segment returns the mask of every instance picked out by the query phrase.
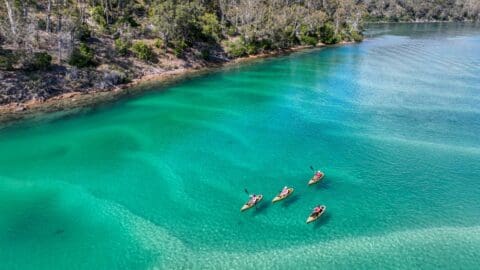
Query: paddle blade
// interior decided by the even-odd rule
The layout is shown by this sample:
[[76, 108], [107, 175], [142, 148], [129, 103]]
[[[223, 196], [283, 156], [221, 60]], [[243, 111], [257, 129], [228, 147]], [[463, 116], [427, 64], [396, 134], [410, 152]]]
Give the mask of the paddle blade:
[[312, 165], [311, 164], [310, 168], [313, 172], [314, 170], [314, 169]]

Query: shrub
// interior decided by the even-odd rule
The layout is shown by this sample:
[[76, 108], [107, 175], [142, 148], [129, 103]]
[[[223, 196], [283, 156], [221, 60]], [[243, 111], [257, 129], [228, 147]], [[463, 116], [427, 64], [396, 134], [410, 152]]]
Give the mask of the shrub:
[[262, 39], [262, 40], [258, 42], [257, 47], [258, 48], [262, 51], [269, 50], [273, 49], [273, 41], [270, 39]]
[[335, 30], [334, 26], [330, 23], [325, 23], [320, 29], [320, 41], [326, 44], [334, 44], [339, 42], [340, 41], [340, 37], [339, 36], [335, 34]]
[[363, 39], [363, 35], [357, 31], [353, 30], [352, 30], [350, 34], [352, 39], [356, 42], [361, 42]]
[[131, 45], [130, 43], [123, 40], [119, 38], [117, 40], [116, 38], [114, 42], [115, 48], [116, 53], [120, 56], [124, 56], [128, 54], [128, 49], [129, 49]]
[[216, 15], [212, 13], [206, 13], [200, 17], [200, 25], [202, 30], [202, 34], [207, 37], [217, 41], [220, 39], [221, 33], [221, 27], [220, 23], [219, 23]]
[[26, 59], [23, 65], [25, 70], [31, 71], [40, 70], [47, 70], [50, 68], [51, 64], [52, 58], [48, 53], [44, 52], [37, 52], [32, 55], [28, 57], [24, 58]]
[[153, 52], [150, 46], [141, 41], [134, 43], [132, 47], [132, 50], [136, 57], [144, 61], [151, 61], [153, 58]]
[[210, 50], [207, 48], [201, 48], [203, 49], [195, 50], [193, 52], [196, 58], [208, 61], [210, 60], [211, 54]]
[[73, 50], [68, 63], [73, 66], [75, 66], [81, 68], [93, 65], [94, 51], [90, 48], [84, 43], [81, 43], [79, 47]]
[[205, 60], [209, 60], [211, 56], [210, 54], [210, 50], [208, 49], [202, 49], [200, 53], [201, 53], [201, 58]]
[[237, 31], [237, 29], [233, 26], [231, 26], [227, 28], [227, 35], [232, 36], [236, 35]]
[[0, 70], [8, 71], [13, 70], [13, 66], [17, 63], [17, 57], [10, 51], [2, 51], [0, 48]]
[[87, 24], [81, 24], [77, 27], [76, 32], [76, 37], [81, 41], [87, 41], [91, 36], [91, 32]]
[[238, 41], [228, 42], [226, 45], [226, 50], [228, 55], [235, 58], [236, 58], [248, 55], [247, 54], [247, 49], [243, 42], [240, 40], [236, 40]]
[[15, 62], [11, 57], [3, 55], [0, 55], [0, 70], [8, 71], [13, 70], [13, 66], [15, 63]]
[[94, 6], [90, 11], [92, 17], [95, 22], [102, 28], [106, 28], [107, 24], [106, 20], [104, 16], [104, 9], [100, 6]]
[[127, 83], [129, 80], [124, 72], [119, 71], [115, 70], [110, 70], [112, 71], [105, 72], [104, 75], [103, 82], [105, 86], [112, 86], [120, 84]]
[[176, 56], [178, 57], [182, 55], [188, 46], [184, 39], [180, 39], [182, 40], [177, 40], [172, 42], [173, 51], [175, 55]]
[[162, 39], [158, 38], [156, 40], [155, 38], [154, 45], [155, 47], [159, 49], [164, 47], [164, 43]]
[[145, 6], [139, 3], [135, 3], [133, 6], [133, 12], [136, 16], [141, 17], [146, 16], [144, 15], [148, 12], [146, 12]]
[[315, 46], [318, 42], [317, 37], [305, 35], [306, 36], [301, 36], [300, 40], [302, 44], [306, 45]]
[[257, 46], [258, 45], [254, 43], [251, 43], [247, 44], [245, 48], [246, 54], [251, 55], [256, 54], [258, 50]]
[[316, 34], [311, 32], [306, 25], [302, 25], [300, 29], [299, 38], [300, 42], [302, 45], [306, 45], [315, 46], [318, 42], [318, 37], [315, 35]]
[[40, 18], [39, 20], [38, 18], [37, 25], [37, 29], [40, 30], [45, 31], [46, 29], [46, 21], [44, 19]]
[[131, 16], [121, 16], [116, 23], [119, 25], [124, 24], [126, 24], [134, 28], [140, 26], [136, 20]]

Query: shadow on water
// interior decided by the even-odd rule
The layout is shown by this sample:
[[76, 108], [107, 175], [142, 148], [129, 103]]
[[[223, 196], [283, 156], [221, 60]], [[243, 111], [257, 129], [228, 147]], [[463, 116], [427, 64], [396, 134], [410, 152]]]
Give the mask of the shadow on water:
[[282, 202], [279, 203], [282, 203], [282, 208], [287, 208], [294, 203], [299, 200], [300, 196], [298, 194], [294, 194], [292, 195], [287, 198]]
[[331, 186], [330, 182], [325, 179], [320, 182], [316, 184], [315, 189], [318, 190], [329, 189]]
[[314, 224], [314, 229], [318, 229], [322, 227], [324, 225], [329, 222], [331, 218], [331, 214], [327, 212], [321, 216]]
[[270, 204], [266, 202], [265, 202], [258, 204], [254, 210], [253, 212], [253, 216], [256, 216], [262, 214], [269, 208]]
[[57, 229], [53, 234], [55, 235], [59, 235], [64, 233], [66, 231], [63, 229]]

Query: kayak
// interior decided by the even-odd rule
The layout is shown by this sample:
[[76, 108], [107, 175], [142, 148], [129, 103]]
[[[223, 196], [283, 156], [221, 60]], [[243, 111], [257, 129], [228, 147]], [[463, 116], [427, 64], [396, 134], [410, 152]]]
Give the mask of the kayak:
[[288, 188], [288, 193], [284, 195], [281, 195], [281, 191], [276, 197], [273, 198], [272, 203], [274, 203], [282, 200], [286, 198], [292, 194], [294, 190], [293, 188]]
[[323, 172], [320, 172], [320, 175], [314, 174], [314, 176], [309, 180], [308, 185], [312, 185], [317, 183], [321, 181], [325, 175]]
[[325, 211], [326, 211], [326, 207], [325, 205], [321, 205], [320, 207], [322, 210], [318, 213], [312, 213], [308, 218], [306, 222], [307, 224], [315, 221], [321, 216], [322, 216]]
[[263, 199], [263, 195], [257, 195], [257, 198], [255, 202], [250, 204], [249, 203], [250, 200], [245, 203], [240, 210], [240, 211], [244, 211], [253, 207], [256, 205]]

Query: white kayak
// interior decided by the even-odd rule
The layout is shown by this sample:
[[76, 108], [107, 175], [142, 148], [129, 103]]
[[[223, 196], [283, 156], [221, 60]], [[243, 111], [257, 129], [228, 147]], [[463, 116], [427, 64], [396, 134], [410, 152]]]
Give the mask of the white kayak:
[[321, 211], [317, 213], [311, 213], [306, 222], [307, 224], [315, 221], [321, 216], [322, 216], [325, 211], [326, 211], [326, 207], [325, 205], [321, 205], [321, 207], [320, 205]]
[[309, 180], [308, 185], [312, 185], [317, 183], [321, 181], [325, 175], [323, 172], [320, 172], [320, 174], [315, 173], [313, 177]]
[[259, 194], [261, 195], [257, 195], [257, 197], [255, 201], [256, 202], [251, 203], [250, 200], [245, 203], [240, 210], [240, 211], [244, 211], [253, 207], [259, 203], [263, 198], [263, 195]]
[[293, 188], [288, 188], [288, 193], [284, 195], [281, 194], [281, 192], [275, 197], [273, 198], [272, 203], [274, 203], [282, 200], [286, 198], [292, 194], [294, 190]]

